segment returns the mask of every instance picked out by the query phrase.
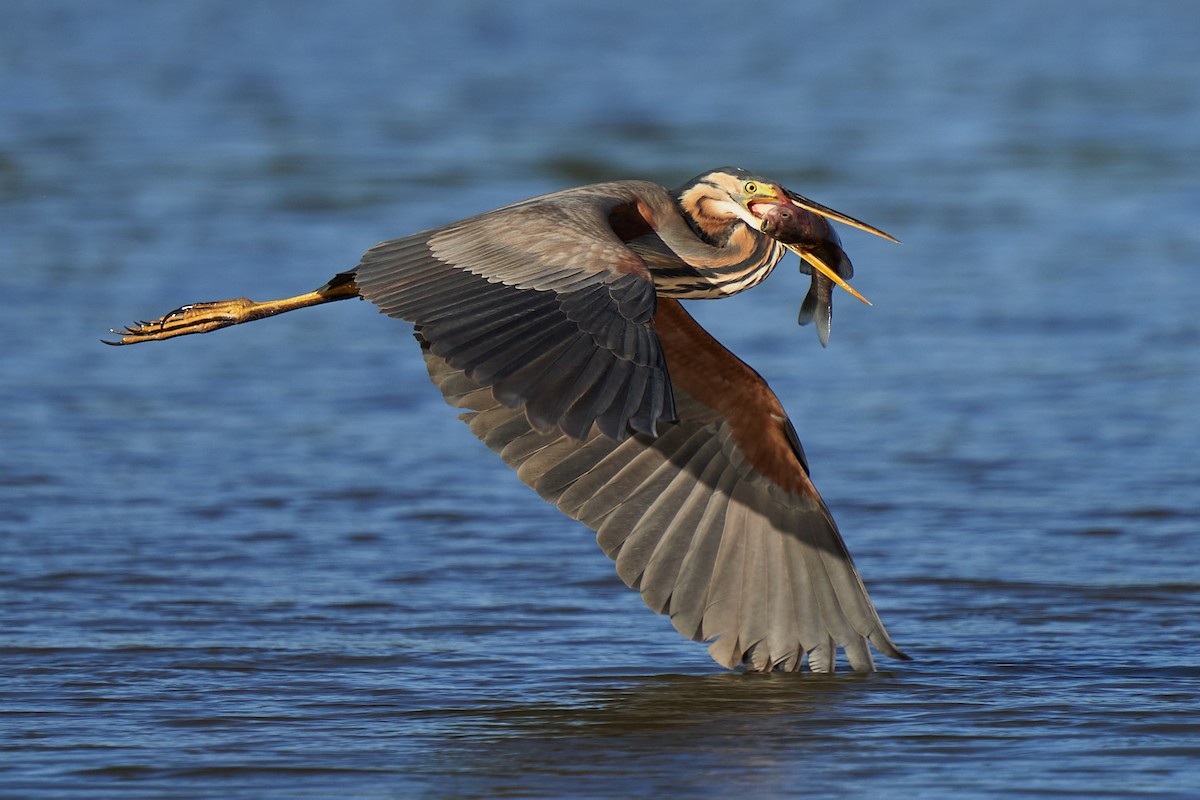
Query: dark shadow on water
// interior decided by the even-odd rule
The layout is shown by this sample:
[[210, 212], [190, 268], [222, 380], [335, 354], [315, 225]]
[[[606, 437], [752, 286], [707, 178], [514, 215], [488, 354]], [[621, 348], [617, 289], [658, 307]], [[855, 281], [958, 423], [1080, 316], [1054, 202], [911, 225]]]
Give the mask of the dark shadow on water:
[[731, 731], [746, 725], [761, 726], [780, 716], [795, 720], [815, 708], [826, 710], [847, 692], [859, 692], [862, 683], [879, 677], [848, 675], [829, 677], [811, 675], [726, 673], [707, 675], [668, 675], [626, 680], [616, 683], [607, 680], [591, 689], [586, 687], [567, 701], [502, 706], [484, 715], [494, 737], [573, 738], [596, 738], [684, 731]]
[[[914, 769], [914, 748], [925, 758], [1014, 756], [1034, 751], [1051, 760], [1070, 752], [1070, 743], [1046, 731], [1095, 729], [1114, 736], [1138, 739], [1146, 701], [1134, 712], [1124, 713], [1124, 702], [1168, 686], [1187, 693], [1199, 674], [1194, 667], [1120, 668], [1099, 657], [1083, 662], [1062, 660], [1040, 664], [1000, 664], [959, 653], [957, 660], [930, 659], [924, 671], [858, 675], [721, 674], [594, 679], [590, 685], [563, 686], [560, 679], [535, 691], [542, 699], [469, 708], [403, 771], [412, 779], [430, 781], [457, 797], [532, 796], [710, 796], [714, 786], [745, 792], [778, 793], [783, 786], [833, 792], [849, 781], [884, 792], [891, 781]], [[1177, 703], [1164, 701], [1165, 722], [1196, 728], [1169, 710]], [[1101, 759], [1088, 767], [1102, 774], [1111, 766]]]
[[405, 771], [435, 776], [456, 796], [522, 796], [536, 788], [535, 796], [645, 796], [649, 791], [676, 797], [702, 795], [714, 780], [728, 787], [748, 780], [747, 789], [777, 787], [795, 770], [807, 737], [840, 737], [829, 729], [860, 725], [857, 713], [846, 708], [846, 701], [863, 695], [869, 684], [891, 682], [885, 674], [831, 676], [727, 673], [695, 676], [677, 675], [602, 680], [566, 693], [561, 701], [508, 703], [486, 710], [472, 709], [457, 731], [443, 740], [432, 759]]

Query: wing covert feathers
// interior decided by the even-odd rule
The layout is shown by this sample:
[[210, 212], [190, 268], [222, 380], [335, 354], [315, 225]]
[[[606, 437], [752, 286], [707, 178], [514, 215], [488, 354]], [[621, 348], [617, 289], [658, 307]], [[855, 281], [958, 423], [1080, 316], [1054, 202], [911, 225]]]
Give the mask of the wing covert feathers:
[[432, 353], [482, 386], [490, 387], [501, 405], [523, 409], [535, 431], [562, 431], [579, 440], [587, 438], [594, 422], [606, 436], [621, 440], [634, 433], [655, 434], [675, 416], [671, 387], [655, 329], [656, 294], [646, 264], [615, 235], [609, 219], [618, 212], [628, 215], [629, 197], [616, 192], [570, 190], [381, 244], [368, 251], [353, 272], [360, 293], [387, 314], [419, 325]]
[[[501, 384], [483, 385], [463, 366], [452, 363], [428, 337], [429, 325], [417, 325], [430, 375], [451, 404], [467, 410], [462, 416], [476, 434], [543, 498], [596, 531], [597, 540], [626, 584], [639, 590], [650, 609], [669, 616], [676, 629], [691, 639], [711, 642], [709, 652], [720, 665], [755, 670], [799, 670], [805, 662], [812, 671], [832, 672], [837, 645], [843, 649], [853, 670], [874, 669], [868, 642], [886, 655], [906, 659], [889, 638], [827, 510], [809, 480], [794, 433], [777, 399], [757, 374], [713, 340], [674, 300], [658, 299], [657, 332], [674, 387], [675, 421], [653, 436], [643, 432], [618, 440], [606, 435], [600, 422], [583, 436], [564, 435], [562, 428], [539, 429], [529, 416], [500, 397]], [[572, 380], [585, 385], [589, 367], [586, 362]], [[619, 394], [605, 407], [606, 396], [589, 401], [609, 409], [622, 398]]]

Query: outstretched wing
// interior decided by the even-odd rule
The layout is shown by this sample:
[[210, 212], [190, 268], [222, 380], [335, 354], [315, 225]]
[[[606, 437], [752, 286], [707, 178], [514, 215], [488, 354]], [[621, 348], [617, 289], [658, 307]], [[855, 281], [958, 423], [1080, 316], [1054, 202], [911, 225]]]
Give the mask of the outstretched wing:
[[654, 328], [655, 288], [644, 261], [622, 241], [651, 231], [637, 210], [639, 202], [655, 192], [667, 195], [662, 187], [642, 181], [625, 181], [566, 190], [378, 245], [366, 253], [352, 274], [360, 293], [388, 314], [420, 325], [431, 353], [490, 391], [503, 406], [524, 410], [535, 431], [564, 432], [577, 439], [587, 438], [594, 422], [605, 435], [619, 441], [634, 432], [655, 435], [661, 422], [675, 419], [671, 386]]
[[[584, 440], [535, 429], [520, 412], [499, 401], [494, 388], [485, 387], [438, 355], [430, 342], [423, 343], [429, 373], [451, 404], [470, 410], [463, 415], [473, 432], [515, 469], [521, 479], [562, 511], [596, 530], [600, 545], [616, 563], [617, 572], [658, 613], [669, 614], [676, 629], [691, 639], [711, 642], [710, 654], [729, 669], [744, 663], [753, 670], [799, 670], [806, 659], [813, 671], [832, 671], [838, 644], [856, 670], [874, 669], [868, 642], [890, 656], [905, 658], [888, 637], [825, 505], [809, 481], [796, 435], [775, 396], [757, 374], [716, 342], [673, 300], [659, 298], [658, 333], [673, 378], [678, 419], [658, 436], [639, 435], [617, 442], [594, 431]], [[418, 337], [424, 339], [427, 329], [418, 326]]]

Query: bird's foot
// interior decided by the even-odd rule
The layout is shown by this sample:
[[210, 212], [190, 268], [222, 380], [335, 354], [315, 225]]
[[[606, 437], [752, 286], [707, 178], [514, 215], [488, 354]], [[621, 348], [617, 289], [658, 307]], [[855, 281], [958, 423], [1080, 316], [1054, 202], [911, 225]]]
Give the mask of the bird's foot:
[[244, 322], [256, 317], [252, 312], [260, 305], [246, 298], [230, 300], [194, 303], [182, 306], [155, 320], [136, 322], [120, 330], [110, 328], [110, 332], [122, 337], [117, 341], [101, 340], [110, 345], [124, 345], [163, 340], [185, 335], [204, 333]]

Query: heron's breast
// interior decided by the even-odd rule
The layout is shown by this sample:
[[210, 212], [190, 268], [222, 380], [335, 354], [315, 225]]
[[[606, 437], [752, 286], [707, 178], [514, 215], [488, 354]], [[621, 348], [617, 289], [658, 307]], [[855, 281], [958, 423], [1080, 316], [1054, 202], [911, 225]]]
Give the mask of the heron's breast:
[[677, 259], [672, 263], [649, 264], [658, 295], [687, 299], [712, 299], [732, 295], [753, 287], [763, 281], [772, 271], [787, 250], [776, 242], [771, 242], [765, 247], [756, 249], [744, 258], [726, 264], [714, 265], [692, 265]]

